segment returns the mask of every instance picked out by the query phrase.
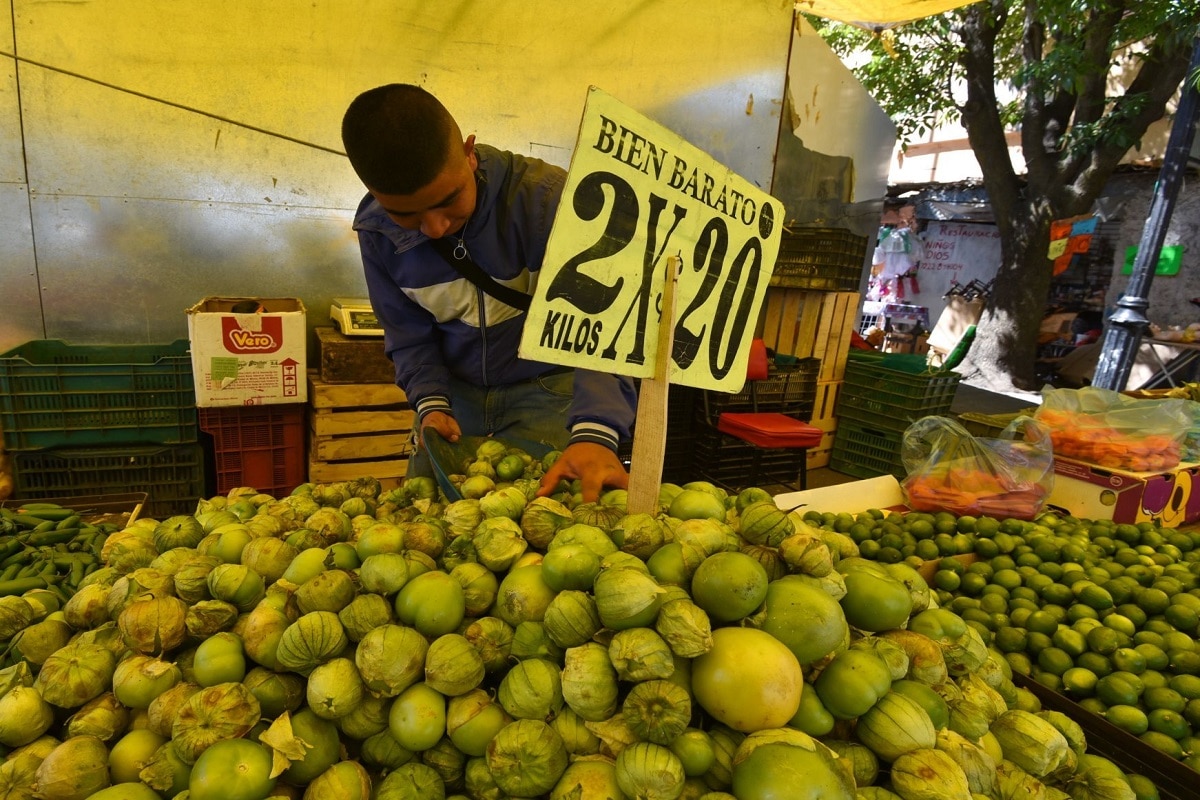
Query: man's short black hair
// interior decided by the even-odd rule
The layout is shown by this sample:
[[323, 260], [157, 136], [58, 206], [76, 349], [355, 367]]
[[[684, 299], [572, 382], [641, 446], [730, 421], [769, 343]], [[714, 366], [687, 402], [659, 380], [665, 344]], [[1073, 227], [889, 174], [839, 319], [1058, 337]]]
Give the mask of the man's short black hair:
[[361, 93], [348, 107], [342, 122], [343, 145], [354, 170], [369, 189], [386, 194], [412, 194], [432, 182], [444, 170], [451, 147], [461, 144], [461, 134], [454, 119], [438, 99], [422, 88], [407, 84], [388, 84]]

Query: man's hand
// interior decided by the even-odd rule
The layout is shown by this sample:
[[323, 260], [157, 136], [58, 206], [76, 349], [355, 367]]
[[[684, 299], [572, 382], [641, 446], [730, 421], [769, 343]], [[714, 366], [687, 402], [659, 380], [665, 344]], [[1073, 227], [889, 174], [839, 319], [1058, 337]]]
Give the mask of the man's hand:
[[604, 487], [623, 489], [628, 487], [629, 476], [614, 452], [604, 445], [588, 442], [580, 442], [568, 446], [543, 477], [537, 496], [542, 497], [552, 494], [560, 481], [580, 479], [582, 483], [582, 495], [584, 503], [598, 501], [601, 492]]
[[440, 411], [432, 411], [422, 419], [421, 428], [422, 444], [424, 444], [424, 430], [431, 427], [447, 441], [452, 442], [458, 441], [461, 435], [461, 429], [453, 416]]

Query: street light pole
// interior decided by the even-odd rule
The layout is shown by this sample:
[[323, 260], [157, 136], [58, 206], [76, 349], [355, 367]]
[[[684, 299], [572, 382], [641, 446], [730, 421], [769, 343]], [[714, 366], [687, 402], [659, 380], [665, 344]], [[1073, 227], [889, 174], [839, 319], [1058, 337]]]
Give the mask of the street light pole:
[[1148, 295], [1175, 203], [1186, 169], [1195, 131], [1200, 102], [1196, 73], [1200, 70], [1200, 36], [1194, 40], [1193, 55], [1182, 86], [1181, 97], [1169, 138], [1163, 162], [1128, 284], [1105, 328], [1099, 360], [1092, 383], [1096, 387], [1119, 391], [1125, 388], [1141, 342], [1150, 324], [1145, 312], [1149, 305]]

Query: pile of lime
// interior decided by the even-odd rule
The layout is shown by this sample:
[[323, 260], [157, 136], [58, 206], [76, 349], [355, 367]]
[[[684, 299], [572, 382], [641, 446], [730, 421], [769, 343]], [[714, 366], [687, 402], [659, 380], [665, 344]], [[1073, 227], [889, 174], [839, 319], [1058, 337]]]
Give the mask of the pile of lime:
[[923, 513], [889, 514], [874, 510], [856, 515], [809, 512], [806, 520], [847, 534], [859, 544], [862, 555], [886, 562], [938, 563], [930, 582], [940, 603], [956, 612], [1007, 658], [1013, 670], [1075, 700], [1080, 707], [1100, 716], [1155, 748], [1200, 771], [1200, 648], [1200, 531], [1165, 528], [1149, 522], [1130, 524], [1045, 513], [1031, 521]]

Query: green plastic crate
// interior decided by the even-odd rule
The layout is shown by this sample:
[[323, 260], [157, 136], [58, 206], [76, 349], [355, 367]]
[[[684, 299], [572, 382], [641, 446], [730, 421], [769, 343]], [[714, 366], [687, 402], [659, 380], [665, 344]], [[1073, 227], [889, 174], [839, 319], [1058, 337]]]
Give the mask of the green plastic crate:
[[145, 492], [148, 498], [141, 515], [159, 519], [176, 514], [189, 514], [195, 511], [198, 500], [207, 495], [204, 449], [199, 443], [189, 445], [56, 449], [14, 454], [15, 494], [27, 500], [47, 499], [64, 495], [89, 495], [119, 492]]
[[844, 382], [835, 412], [839, 419], [848, 419], [863, 425], [878, 427], [901, 433], [913, 422], [925, 416], [948, 414], [962, 376], [954, 372], [933, 372], [915, 373], [887, 368], [879, 364], [851, 360], [847, 363]]
[[72, 345], [60, 340], [33, 340], [0, 355], [0, 426], [3, 430], [5, 449], [14, 453], [52, 448], [128, 444], [180, 444], [198, 441], [195, 397], [188, 340], [182, 339], [170, 344], [132, 345]]
[[840, 418], [834, 437], [829, 466], [833, 471], [861, 478], [867, 478], [891, 474], [902, 480], [907, 474], [901, 459], [902, 433], [879, 427], [863, 426]]

